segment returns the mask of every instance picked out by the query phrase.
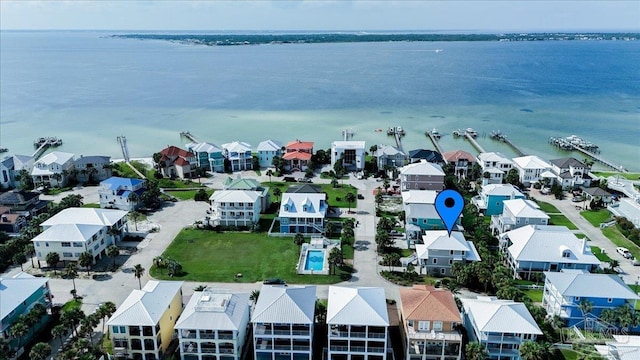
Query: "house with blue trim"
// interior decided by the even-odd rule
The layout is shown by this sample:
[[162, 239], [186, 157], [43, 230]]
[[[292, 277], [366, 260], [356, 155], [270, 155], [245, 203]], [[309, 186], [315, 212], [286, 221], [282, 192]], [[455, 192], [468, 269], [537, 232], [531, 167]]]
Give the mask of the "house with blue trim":
[[260, 168], [267, 168], [272, 166], [273, 158], [277, 156], [282, 158], [284, 147], [282, 143], [278, 141], [269, 139], [264, 141], [260, 142], [257, 147], [257, 152], [259, 163]]
[[115, 177], [111, 177], [102, 181], [98, 190], [101, 208], [118, 209], [128, 211], [134, 210], [142, 206], [143, 204], [139, 199], [147, 188], [145, 180], [131, 178]]
[[499, 215], [491, 215], [491, 221], [490, 228], [495, 235], [519, 228], [530, 224], [533, 225], [547, 225], [550, 217], [544, 212], [540, 208], [534, 201], [521, 199], [516, 199], [512, 200], [503, 200], [503, 212]]
[[[47, 308], [51, 306], [51, 296], [49, 285], [49, 278], [35, 277], [29, 274], [21, 272], [10, 278], [0, 278], [0, 338], [11, 339], [11, 328], [21, 315], [26, 315], [37, 304], [41, 304]], [[11, 345], [15, 347], [28, 343], [32, 337], [36, 336], [41, 328], [46, 325], [49, 316], [47, 313], [42, 319], [32, 326], [31, 331], [21, 339], [14, 339], [10, 341]]]
[[582, 301], [589, 301], [593, 306], [588, 315], [590, 317], [600, 317], [603, 310], [616, 308], [620, 306], [630, 306], [635, 309], [636, 303], [640, 298], [633, 290], [628, 287], [618, 275], [610, 274], [591, 274], [584, 270], [565, 270], [558, 272], [545, 272], [545, 283], [543, 295], [543, 306], [549, 315], [557, 315], [566, 322], [567, 327], [571, 327], [584, 321], [585, 316], [579, 308]]
[[301, 233], [305, 234], [322, 233], [324, 229], [325, 218], [328, 210], [327, 197], [326, 193], [295, 193], [285, 192], [282, 196], [278, 217], [280, 222], [280, 233]]
[[217, 145], [207, 142], [200, 143], [189, 143], [185, 145], [188, 150], [196, 155], [195, 158], [197, 167], [207, 171], [218, 172], [224, 172], [224, 162], [223, 149]]
[[477, 207], [479, 212], [484, 213], [486, 216], [502, 214], [504, 206], [504, 200], [517, 199], [526, 199], [526, 196], [518, 189], [514, 186], [510, 184], [490, 184], [482, 186], [482, 187], [478, 195], [472, 198], [472, 203]]

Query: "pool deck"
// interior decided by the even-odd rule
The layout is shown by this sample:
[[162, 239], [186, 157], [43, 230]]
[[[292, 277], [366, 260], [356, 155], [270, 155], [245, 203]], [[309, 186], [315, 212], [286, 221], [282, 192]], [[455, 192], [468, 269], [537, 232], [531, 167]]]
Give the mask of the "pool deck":
[[[328, 261], [328, 255], [332, 248], [340, 245], [340, 241], [336, 240], [323, 239], [321, 247], [314, 243], [312, 238], [312, 243], [306, 243], [302, 245], [299, 260], [296, 266], [297, 272], [299, 274], [322, 275], [329, 275], [330, 267]], [[319, 250], [323, 251], [323, 265], [322, 270], [305, 269], [306, 262], [308, 253], [311, 250]]]

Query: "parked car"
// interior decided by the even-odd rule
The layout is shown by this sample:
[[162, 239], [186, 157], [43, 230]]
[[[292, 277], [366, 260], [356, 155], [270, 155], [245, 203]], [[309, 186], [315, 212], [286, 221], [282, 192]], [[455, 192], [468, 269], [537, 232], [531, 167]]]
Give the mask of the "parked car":
[[633, 258], [633, 256], [629, 251], [627, 248], [622, 247], [618, 247], [617, 246], [616, 251], [625, 258], [629, 259]]
[[284, 280], [277, 278], [270, 278], [272, 279], [267, 279], [263, 281], [263, 284], [270, 285], [286, 285], [286, 283]]
[[312, 182], [311, 179], [303, 177], [299, 178], [298, 177], [297, 181], [303, 183], [310, 183]]
[[540, 192], [542, 193], [540, 194], [550, 194], [551, 192], [551, 188], [547, 187], [543, 187]]
[[635, 266], [640, 266], [640, 260], [636, 259], [637, 258], [632, 258], [631, 261], [632, 265]]
[[357, 199], [361, 199], [360, 200], [364, 199], [364, 196], [362, 194], [358, 194], [357, 197]]
[[294, 177], [290, 176], [285, 176], [284, 178], [283, 176], [283, 181], [288, 182], [296, 182], [296, 179]]
[[572, 200], [572, 202], [578, 202], [582, 201], [582, 198], [580, 197], [573, 197]]
[[390, 236], [395, 237], [403, 237], [405, 234], [396, 230], [391, 230], [389, 233]]

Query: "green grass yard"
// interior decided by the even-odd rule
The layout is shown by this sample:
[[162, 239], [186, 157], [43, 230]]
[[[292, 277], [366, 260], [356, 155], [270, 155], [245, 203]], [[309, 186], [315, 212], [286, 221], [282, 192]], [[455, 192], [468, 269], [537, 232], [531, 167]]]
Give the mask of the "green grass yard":
[[605, 253], [602, 253], [602, 249], [596, 246], [591, 246], [591, 250], [592, 252], [600, 261], [604, 262], [608, 262], [612, 259]]
[[522, 291], [526, 294], [527, 298], [528, 297], [534, 302], [536, 302], [541, 303], [543, 299], [543, 290], [539, 289], [526, 289]]
[[604, 177], [615, 176], [620, 175], [620, 176], [629, 180], [636, 180], [640, 179], [640, 173], [628, 173], [608, 172], [594, 172], [595, 175]]
[[[338, 268], [337, 275], [297, 275], [296, 266], [299, 256], [298, 248], [291, 237], [269, 237], [264, 233], [225, 232], [219, 233], [213, 231], [186, 229], [181, 231], [165, 251], [162, 256], [174, 259], [181, 263], [185, 274], [179, 277], [169, 277], [166, 272], [153, 266], [150, 273], [155, 278], [164, 279], [215, 282], [256, 282], [271, 278], [279, 278], [291, 283], [332, 284], [348, 279], [350, 274]], [[241, 278], [235, 279], [238, 273], [242, 274]]]
[[[332, 206], [342, 208], [349, 208], [350, 205], [353, 210], [357, 205], [357, 199], [358, 190], [354, 187], [350, 185], [339, 185], [336, 189], [330, 184], [313, 184], [320, 187], [322, 191], [327, 193], [329, 206]], [[273, 191], [276, 187], [280, 189], [283, 194], [291, 185], [304, 185], [300, 183], [278, 182], [265, 182], [263, 185], [270, 187], [269, 193], [270, 193], [272, 201], [281, 201], [281, 197], [276, 198], [273, 194]], [[347, 193], [352, 192], [356, 197], [356, 199], [349, 205], [345, 198]]]
[[605, 209], [594, 211], [589, 210], [585, 211], [581, 211], [580, 214], [595, 227], [599, 227], [600, 223], [606, 222], [608, 220], [612, 218], [611, 213]]
[[602, 229], [602, 233], [618, 247], [624, 247], [628, 249], [632, 254], [635, 258], [640, 259], [640, 248], [634, 243], [628, 239], [618, 230], [616, 226], [610, 226]]
[[100, 208], [100, 204], [98, 203], [89, 203], [87, 204], [83, 204], [82, 207], [85, 208]]
[[541, 210], [548, 214], [559, 214], [560, 212], [555, 206], [549, 203], [541, 201], [536, 201], [536, 202], [539, 206]]
[[[164, 192], [179, 199], [180, 200], [193, 200], [195, 195], [198, 190], [165, 190]], [[206, 191], [207, 195], [207, 198], [210, 197], [214, 190], [208, 190]]]
[[549, 221], [549, 224], [552, 225], [565, 226], [569, 229], [573, 230], [577, 230], [578, 229], [576, 225], [575, 225], [568, 219], [563, 215], [555, 215], [553, 214], [548, 216], [550, 217]]

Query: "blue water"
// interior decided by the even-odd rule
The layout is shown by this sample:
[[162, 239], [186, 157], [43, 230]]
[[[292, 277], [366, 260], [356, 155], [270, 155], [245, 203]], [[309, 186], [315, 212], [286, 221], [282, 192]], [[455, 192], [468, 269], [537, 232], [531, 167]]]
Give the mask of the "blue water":
[[353, 129], [358, 140], [366, 140], [367, 147], [379, 143], [391, 144], [393, 140], [372, 130], [398, 125], [408, 130], [403, 142], [406, 150], [422, 147], [432, 149], [423, 132], [436, 126], [444, 135], [440, 143], [445, 150], [462, 149], [476, 153], [466, 141], [453, 139], [451, 131], [473, 126], [481, 135], [478, 141], [488, 151], [500, 151], [513, 156], [511, 150], [482, 136], [500, 129], [526, 152], [550, 159], [569, 155], [546, 144], [548, 137], [576, 134], [601, 146], [602, 155], [639, 171], [640, 96], [640, 41], [490, 42], [425, 42], [308, 44], [212, 47], [167, 42], [109, 38], [105, 32], [0, 32], [0, 145], [20, 154], [32, 153], [32, 139], [41, 136], [60, 136], [65, 142], [61, 150], [87, 155], [102, 154], [122, 158], [116, 136], [125, 134], [132, 156], [149, 156], [169, 144], [184, 145], [178, 132], [188, 130], [201, 140], [220, 144], [238, 139], [255, 145], [269, 137], [285, 142], [298, 138], [316, 142], [316, 149], [329, 147], [345, 127]]
[[325, 250], [308, 250], [304, 269], [309, 270], [319, 271], [323, 270], [324, 258]]

